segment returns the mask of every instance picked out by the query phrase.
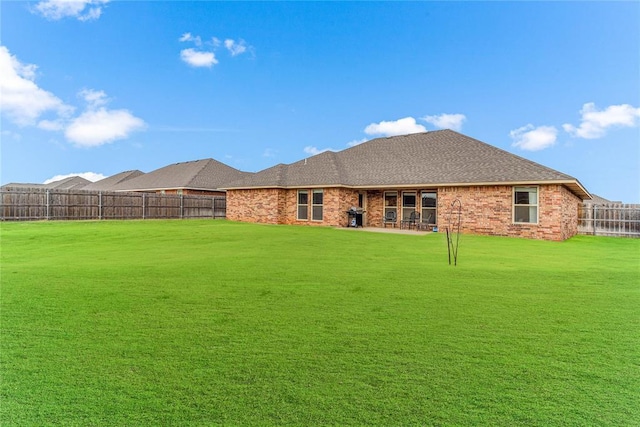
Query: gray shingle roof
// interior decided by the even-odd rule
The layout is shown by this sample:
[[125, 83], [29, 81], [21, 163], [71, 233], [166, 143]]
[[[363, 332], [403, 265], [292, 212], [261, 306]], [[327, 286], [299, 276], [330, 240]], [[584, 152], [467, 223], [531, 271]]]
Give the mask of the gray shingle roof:
[[49, 183], [44, 185], [45, 188], [67, 190], [76, 189], [83, 189], [87, 185], [92, 182], [88, 180], [79, 176], [73, 176], [60, 180]]
[[375, 139], [339, 152], [327, 152], [287, 165], [279, 165], [227, 185], [227, 189], [278, 187], [291, 188], [306, 186], [341, 186], [367, 188], [377, 187], [428, 186], [516, 183], [564, 183], [581, 198], [589, 198], [588, 193], [575, 178], [451, 130], [436, 131]]
[[133, 170], [131, 171], [126, 171], [116, 174], [95, 182], [89, 184], [84, 187], [83, 186], [83, 190], [100, 191], [108, 191], [112, 190], [115, 186], [129, 179], [135, 178], [144, 174], [144, 173], [138, 170]]
[[587, 203], [596, 204], [622, 204], [622, 202], [620, 201], [612, 201], [595, 194], [591, 193], [592, 199], [590, 200], [583, 200]]
[[37, 189], [46, 188], [44, 184], [30, 183], [9, 183], [1, 186], [2, 189], [14, 188], [19, 189], [28, 189], [33, 188]]
[[167, 189], [186, 189], [209, 190], [217, 190], [229, 182], [243, 178], [247, 173], [238, 170], [213, 159], [200, 160], [178, 163], [166, 166], [135, 178], [129, 179], [114, 186], [111, 190], [118, 191], [149, 191]]

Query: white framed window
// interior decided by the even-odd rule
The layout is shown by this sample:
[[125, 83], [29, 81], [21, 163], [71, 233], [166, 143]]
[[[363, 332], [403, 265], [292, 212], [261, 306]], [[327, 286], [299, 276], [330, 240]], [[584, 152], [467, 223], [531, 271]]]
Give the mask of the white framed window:
[[527, 223], [538, 224], [538, 187], [514, 187], [513, 198], [513, 223]]
[[312, 221], [323, 221], [323, 189], [313, 190], [312, 195]]
[[411, 213], [416, 211], [416, 192], [402, 192], [402, 216], [403, 220], [407, 220], [411, 217]]
[[395, 219], [397, 217], [398, 195], [397, 191], [385, 191], [384, 194], [384, 214], [385, 218], [389, 217], [391, 211], [392, 212]]
[[433, 191], [423, 191], [421, 194], [421, 215], [422, 221], [429, 224], [434, 225], [436, 224], [437, 214], [437, 193]]
[[308, 220], [308, 206], [309, 202], [308, 195], [308, 190], [298, 190], [297, 201], [297, 220]]

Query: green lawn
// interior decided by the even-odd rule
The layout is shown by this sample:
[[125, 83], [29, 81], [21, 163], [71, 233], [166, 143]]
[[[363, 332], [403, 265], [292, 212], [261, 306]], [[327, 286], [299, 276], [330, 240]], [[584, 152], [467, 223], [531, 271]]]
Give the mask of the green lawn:
[[424, 236], [395, 235], [308, 227], [268, 226], [195, 219], [194, 221], [1, 223], [0, 368], [0, 426], [73, 425], [77, 426], [314, 425], [359, 425], [640, 426], [640, 240], [580, 236], [561, 243], [495, 237], [461, 236], [457, 268], [448, 265], [446, 241], [442, 232]]

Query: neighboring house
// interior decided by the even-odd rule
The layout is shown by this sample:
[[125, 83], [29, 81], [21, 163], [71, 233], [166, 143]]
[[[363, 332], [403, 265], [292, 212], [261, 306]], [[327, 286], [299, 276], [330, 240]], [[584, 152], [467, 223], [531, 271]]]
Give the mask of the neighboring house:
[[72, 190], [83, 189], [86, 185], [92, 182], [88, 180], [79, 176], [73, 176], [46, 184], [18, 183], [10, 183], [2, 186], [3, 189], [11, 187], [12, 188], [17, 188], [30, 189], [28, 188], [47, 189]]
[[451, 130], [430, 132], [375, 139], [339, 152], [328, 151], [288, 165], [280, 164], [224, 186], [227, 191], [227, 218], [232, 220], [276, 224], [298, 224], [336, 226], [346, 226], [349, 219], [347, 212], [352, 206], [362, 208], [364, 226], [382, 227], [384, 217], [392, 211], [397, 217], [396, 224], [414, 212], [443, 231], [448, 224], [453, 200], [459, 199], [462, 205], [462, 232], [553, 240], [563, 240], [577, 234], [578, 205], [592, 197], [577, 179]]
[[584, 200], [584, 203], [587, 204], [599, 205], [608, 204], [622, 204], [622, 201], [612, 201], [595, 194], [591, 194], [592, 198], [590, 199]]
[[225, 192], [220, 188], [230, 182], [245, 177], [248, 173], [240, 171], [213, 159], [200, 160], [178, 163], [166, 166], [134, 178], [128, 179], [112, 187], [110, 191], [135, 192], [148, 192], [168, 194], [190, 194], [220, 196], [224, 196]]
[[111, 191], [115, 186], [128, 180], [134, 178], [144, 175], [144, 173], [138, 170], [133, 170], [131, 171], [127, 171], [116, 174], [95, 182], [91, 183], [87, 185], [82, 188], [83, 190], [94, 191]]

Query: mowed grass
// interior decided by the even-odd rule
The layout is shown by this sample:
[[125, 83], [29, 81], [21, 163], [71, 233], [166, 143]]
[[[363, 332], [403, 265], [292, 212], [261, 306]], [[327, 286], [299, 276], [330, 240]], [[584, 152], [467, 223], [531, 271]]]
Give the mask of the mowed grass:
[[309, 227], [270, 226], [210, 221], [1, 223], [0, 359], [1, 363], [0, 424], [4, 426], [57, 425], [94, 426], [175, 425], [367, 425], [640, 426], [640, 240], [579, 236], [561, 243], [496, 237], [460, 236], [458, 267], [448, 266], [445, 235], [395, 235]]

